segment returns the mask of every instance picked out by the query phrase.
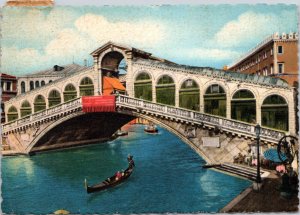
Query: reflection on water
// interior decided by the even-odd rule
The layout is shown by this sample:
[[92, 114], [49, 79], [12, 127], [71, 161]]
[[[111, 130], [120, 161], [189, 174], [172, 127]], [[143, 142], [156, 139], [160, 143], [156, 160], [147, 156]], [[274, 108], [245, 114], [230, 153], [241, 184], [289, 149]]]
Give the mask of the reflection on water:
[[[4, 200], [2, 204], [2, 210], [7, 213], [26, 214], [30, 213], [47, 214], [63, 208], [73, 213], [89, 214], [98, 213], [155, 213], [178, 212], [182, 213], [203, 212], [216, 212], [249, 185], [249, 181], [223, 174], [207, 169], [200, 168], [205, 162], [188, 146], [175, 136], [164, 129], [159, 127], [160, 133], [156, 135], [147, 134], [143, 130], [143, 126], [136, 125], [127, 128], [128, 135], [106, 143], [71, 149], [38, 154], [32, 157], [7, 157], [2, 160], [2, 196]], [[85, 177], [90, 185], [101, 181], [112, 175], [118, 170], [127, 168], [126, 158], [128, 154], [133, 154], [136, 165], [134, 172], [126, 182], [112, 189], [102, 192], [91, 194], [87, 194], [84, 188]]]

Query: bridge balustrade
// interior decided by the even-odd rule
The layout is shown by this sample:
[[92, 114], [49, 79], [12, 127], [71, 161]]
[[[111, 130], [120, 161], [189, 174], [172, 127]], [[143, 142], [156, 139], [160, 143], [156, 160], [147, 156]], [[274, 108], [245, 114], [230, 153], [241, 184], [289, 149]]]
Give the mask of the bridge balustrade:
[[[224, 131], [232, 132], [236, 134], [245, 136], [255, 138], [255, 125], [248, 123], [216, 116], [197, 112], [181, 108], [165, 105], [153, 103], [139, 99], [135, 98], [128, 97], [123, 95], [117, 95], [116, 101], [117, 105], [134, 109], [139, 108], [150, 113], [157, 114], [186, 121], [191, 123], [204, 124], [213, 127], [217, 126], [220, 129]], [[285, 133], [280, 131], [263, 127], [261, 134], [261, 139], [263, 140], [270, 141], [276, 143], [279, 139], [285, 135]]]
[[7, 123], [3, 125], [2, 124], [3, 133], [31, 124], [33, 124], [46, 118], [49, 118], [55, 115], [69, 111], [76, 108], [81, 107], [81, 98], [76, 98], [76, 99], [68, 101], [68, 102], [54, 106], [48, 109], [38, 112], [22, 118]]
[[[190, 110], [162, 104], [153, 103], [148, 101], [130, 97], [122, 95], [116, 95], [116, 105], [123, 107], [131, 108], [134, 111], [140, 111], [140, 110], [159, 115], [166, 117], [177, 119], [190, 123], [209, 126], [210, 127], [217, 127], [221, 130], [253, 138], [255, 138], [255, 125], [247, 123], [203, 113], [198, 112]], [[54, 106], [50, 108], [13, 121], [7, 123], [2, 125], [3, 133], [18, 129], [19, 128], [26, 125], [33, 124], [37, 122], [71, 110], [78, 109], [82, 108], [82, 103], [81, 98], [76, 98], [76, 99]], [[261, 139], [269, 141], [276, 143], [286, 133], [264, 127], [263, 126], [261, 134]]]

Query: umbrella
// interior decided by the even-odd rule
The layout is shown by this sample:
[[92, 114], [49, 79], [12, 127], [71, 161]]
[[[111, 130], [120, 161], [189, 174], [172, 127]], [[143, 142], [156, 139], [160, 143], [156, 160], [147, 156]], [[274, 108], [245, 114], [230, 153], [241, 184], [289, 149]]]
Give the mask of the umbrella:
[[280, 156], [282, 160], [281, 161], [278, 155], [278, 153], [276, 149], [269, 149], [267, 150], [263, 153], [265, 158], [268, 160], [278, 163], [282, 163], [283, 161], [287, 160], [287, 159], [286, 155], [281, 152]]
[[54, 214], [61, 215], [66, 215], [70, 213], [70, 212], [66, 210], [61, 209], [56, 211], [55, 210]]

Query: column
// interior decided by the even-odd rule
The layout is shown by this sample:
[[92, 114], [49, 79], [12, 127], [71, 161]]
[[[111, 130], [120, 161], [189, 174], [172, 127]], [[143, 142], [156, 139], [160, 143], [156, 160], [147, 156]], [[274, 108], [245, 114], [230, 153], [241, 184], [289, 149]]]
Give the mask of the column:
[[94, 95], [101, 95], [102, 93], [102, 76], [101, 67], [99, 70], [98, 65], [98, 56], [94, 56], [94, 71], [96, 74], [97, 80], [95, 84], [96, 85], [94, 91]]
[[261, 125], [262, 121], [261, 120], [261, 108], [262, 102], [261, 98], [257, 98], [256, 101], [256, 124], [257, 124]]
[[179, 87], [177, 82], [175, 85], [175, 107], [179, 107]]
[[156, 103], [156, 85], [153, 77], [152, 79], [152, 102]]

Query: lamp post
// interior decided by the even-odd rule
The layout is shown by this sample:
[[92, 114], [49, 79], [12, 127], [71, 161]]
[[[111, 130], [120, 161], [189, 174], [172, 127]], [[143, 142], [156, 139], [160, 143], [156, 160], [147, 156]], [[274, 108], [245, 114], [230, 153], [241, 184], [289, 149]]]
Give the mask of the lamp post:
[[257, 171], [256, 182], [258, 186], [259, 186], [258, 184], [261, 183], [260, 168], [260, 156], [259, 147], [260, 137], [261, 131], [261, 127], [258, 123], [255, 127], [255, 130], [257, 142]]

